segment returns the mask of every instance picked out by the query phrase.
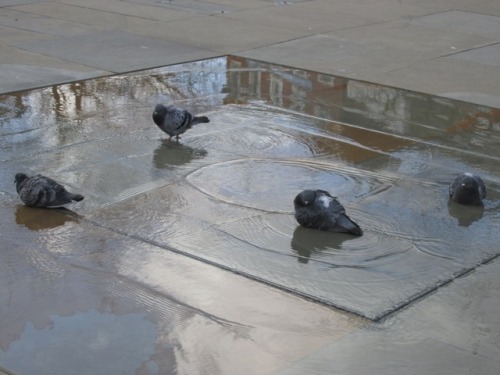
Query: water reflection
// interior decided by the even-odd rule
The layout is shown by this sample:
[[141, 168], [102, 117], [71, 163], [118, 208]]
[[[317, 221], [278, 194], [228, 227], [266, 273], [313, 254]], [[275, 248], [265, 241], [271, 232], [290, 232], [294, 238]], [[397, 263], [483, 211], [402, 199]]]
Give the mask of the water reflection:
[[22, 225], [32, 230], [36, 231], [55, 228], [63, 225], [68, 222], [77, 222], [77, 214], [70, 210], [65, 208], [57, 208], [53, 209], [45, 208], [35, 208], [22, 205], [17, 205], [15, 216], [15, 220], [18, 225]]
[[[473, 213], [447, 208], [443, 182], [458, 170], [477, 170], [494, 191], [499, 189], [500, 161], [497, 150], [500, 137], [500, 111], [494, 109], [317, 73], [284, 67], [232, 56], [209, 60], [0, 96], [0, 159], [4, 163], [0, 175], [10, 176], [26, 167], [62, 177], [66, 183], [91, 198], [78, 209], [107, 233], [97, 241], [89, 241], [81, 220], [67, 225], [66, 214], [49, 213], [65, 220], [60, 223], [54, 218], [31, 216], [8, 206], [6, 217], [17, 220], [11, 240], [18, 249], [24, 247], [14, 239], [26, 226], [39, 231], [26, 234], [33, 259], [40, 246], [48, 246], [48, 254], [61, 253], [80, 266], [93, 269], [106, 266], [113, 275], [127, 260], [107, 238], [110, 232], [133, 237], [141, 243], [153, 243], [165, 252], [171, 249], [329, 303], [334, 303], [371, 318], [377, 318], [434, 285], [498, 253], [499, 207]], [[341, 241], [341, 235], [315, 233], [312, 239], [290, 219], [294, 195], [307, 188], [322, 188], [334, 193], [370, 234], [359, 240]], [[183, 143], [155, 144], [159, 133], [151, 118], [151, 107], [160, 102], [177, 104], [196, 113], [211, 112], [211, 125], [189, 133]], [[483, 241], [472, 253], [468, 232], [459, 229], [472, 223]], [[61, 235], [49, 237], [40, 233], [45, 224]], [[11, 194], [13, 187], [0, 177], [0, 190]], [[299, 254], [299, 262], [316, 259], [304, 268], [289, 254]], [[44, 272], [50, 273], [53, 264], [44, 258]], [[142, 274], [137, 279], [150, 287], [151, 280]], [[92, 267], [79, 257], [91, 254]]]
[[[0, 352], [0, 360], [3, 366], [10, 368], [15, 368], [18, 373], [27, 374], [105, 374], [128, 374], [145, 366], [150, 362], [154, 363], [151, 357], [154, 350], [154, 344], [156, 332], [155, 325], [143, 316], [136, 314], [115, 315], [110, 313], [92, 310], [87, 312], [82, 312], [69, 316], [51, 316], [51, 325], [39, 329], [29, 322], [17, 341], [11, 343], [8, 352]], [[134, 350], [129, 349], [129, 342], [135, 342]], [[18, 361], [18, 358], [30, 358], [30, 360]], [[50, 365], [43, 364], [50, 358]], [[82, 346], [88, 349], [82, 352]]]
[[462, 227], [468, 227], [473, 223], [479, 220], [483, 217], [484, 211], [484, 205], [472, 206], [466, 206], [458, 203], [450, 199], [448, 202], [448, 211], [451, 216], [457, 219], [458, 225]]
[[312, 255], [320, 254], [331, 249], [337, 250], [342, 249], [342, 242], [352, 239], [350, 236], [342, 233], [332, 233], [315, 230], [299, 226], [294, 230], [291, 242], [291, 249], [298, 255], [297, 262], [307, 264]]
[[153, 163], [156, 169], [161, 169], [188, 164], [194, 160], [204, 158], [208, 153], [206, 149], [194, 148], [184, 144], [177, 142], [165, 140], [154, 150]]

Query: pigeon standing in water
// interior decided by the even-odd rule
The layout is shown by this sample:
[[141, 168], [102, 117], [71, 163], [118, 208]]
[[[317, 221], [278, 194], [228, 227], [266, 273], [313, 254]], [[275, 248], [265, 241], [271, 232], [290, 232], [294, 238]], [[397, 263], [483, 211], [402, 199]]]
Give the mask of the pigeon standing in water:
[[82, 195], [70, 193], [60, 184], [52, 179], [39, 174], [30, 178], [25, 173], [17, 173], [15, 176], [16, 189], [21, 199], [27, 206], [38, 207], [44, 207], [53, 208], [60, 207], [73, 201], [80, 201], [84, 199]]
[[295, 211], [295, 217], [300, 225], [305, 227], [327, 231], [348, 233], [361, 236], [363, 233], [359, 225], [354, 222], [345, 214], [345, 210], [335, 197], [331, 196], [328, 192], [321, 190], [305, 190], [296, 196], [294, 201]]
[[173, 106], [166, 106], [159, 104], [155, 106], [153, 114], [153, 119], [156, 125], [163, 131], [168, 134], [171, 139], [174, 135], [178, 141], [179, 135], [183, 133], [194, 125], [201, 123], [208, 123], [209, 121], [208, 117], [204, 116], [194, 116], [184, 109]]
[[484, 183], [480, 177], [471, 173], [467, 172], [457, 176], [451, 184], [449, 188], [449, 194], [451, 199], [459, 203], [466, 205], [481, 205], [483, 200], [486, 196], [486, 189]]

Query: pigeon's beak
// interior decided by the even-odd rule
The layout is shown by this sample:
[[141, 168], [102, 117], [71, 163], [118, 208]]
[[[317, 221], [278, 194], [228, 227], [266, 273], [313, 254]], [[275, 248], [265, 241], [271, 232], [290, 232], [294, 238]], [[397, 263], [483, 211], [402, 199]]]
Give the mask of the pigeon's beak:
[[464, 187], [467, 185], [464, 183], [462, 183], [461, 186]]
[[153, 114], [153, 116], [155, 116], [159, 113], [155, 111]]

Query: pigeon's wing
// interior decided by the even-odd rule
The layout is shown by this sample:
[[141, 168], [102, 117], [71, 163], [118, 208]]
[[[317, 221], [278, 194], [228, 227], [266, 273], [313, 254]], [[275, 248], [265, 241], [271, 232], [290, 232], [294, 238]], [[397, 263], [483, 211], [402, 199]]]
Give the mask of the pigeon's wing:
[[178, 126], [177, 130], [180, 130], [186, 128], [190, 128], [191, 126], [192, 121], [193, 117], [187, 110], [182, 110], [181, 112], [181, 116], [180, 116], [182, 120], [181, 124]]
[[339, 232], [344, 232], [351, 233], [357, 235], [361, 235], [364, 233], [363, 232], [359, 225], [356, 223], [346, 215], [341, 213], [337, 219], [336, 224], [334, 231]]
[[449, 189], [449, 196], [452, 197], [458, 187], [460, 186], [461, 182], [461, 176], [459, 176], [454, 179], [454, 181], [450, 184]]
[[36, 181], [36, 185], [39, 192], [40, 199], [39, 204], [44, 206], [51, 207], [58, 207], [72, 202], [74, 194], [69, 193], [64, 187], [56, 181], [50, 178], [41, 175], [37, 175], [34, 180]]
[[478, 176], [474, 176], [478, 184], [479, 194], [482, 200], [483, 199], [486, 197], [486, 188], [484, 183], [482, 179]]
[[332, 197], [329, 204], [328, 209], [329, 212], [336, 217], [340, 216], [340, 214], [344, 214], [345, 213], [345, 209], [344, 207], [336, 198]]
[[54, 190], [50, 188], [50, 186], [46, 184], [43, 178], [39, 178], [42, 176], [36, 176], [27, 179], [19, 191], [19, 195], [21, 199], [26, 205], [31, 206], [35, 206], [40, 207], [45, 206], [46, 202], [54, 198], [56, 194]]
[[346, 215], [346, 212], [344, 207], [336, 198], [332, 198], [329, 205], [328, 209], [328, 213], [325, 219], [325, 229], [330, 231], [337, 232], [342, 232], [351, 233], [357, 235], [362, 235], [362, 231], [358, 224], [354, 222], [351, 218]]
[[314, 221], [316, 216], [310, 207], [297, 207], [295, 210], [295, 217], [298, 222], [302, 225], [306, 227], [311, 227]]
[[322, 196], [320, 195], [325, 195], [331, 198], [335, 198], [328, 192], [323, 190], [316, 190], [317, 195]]
[[165, 121], [167, 127], [173, 131], [177, 131], [182, 129], [189, 125], [192, 119], [192, 115], [188, 111], [184, 109], [172, 106], [168, 106]]

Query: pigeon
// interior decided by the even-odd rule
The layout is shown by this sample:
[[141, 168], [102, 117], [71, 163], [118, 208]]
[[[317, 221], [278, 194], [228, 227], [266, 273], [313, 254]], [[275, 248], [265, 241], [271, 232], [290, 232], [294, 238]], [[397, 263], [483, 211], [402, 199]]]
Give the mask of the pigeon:
[[184, 109], [173, 106], [166, 106], [160, 104], [156, 105], [152, 116], [155, 123], [159, 128], [170, 136], [170, 140], [174, 135], [178, 141], [179, 135], [183, 133], [194, 125], [201, 123], [208, 123], [210, 120], [205, 116], [194, 116], [186, 110]]
[[449, 187], [449, 195], [452, 200], [465, 205], [481, 205], [483, 200], [486, 196], [486, 189], [483, 180], [478, 176], [468, 172], [466, 172], [456, 177]]
[[25, 173], [17, 173], [15, 176], [16, 190], [24, 204], [28, 206], [53, 208], [60, 207], [73, 201], [80, 201], [84, 199], [83, 195], [70, 193], [60, 184], [52, 179], [39, 174], [30, 178]]
[[361, 236], [363, 233], [361, 228], [345, 214], [345, 209], [338, 201], [336, 197], [331, 196], [328, 192], [321, 190], [304, 190], [296, 196], [294, 200], [295, 212], [295, 217], [300, 225], [305, 227], [315, 229], [333, 232], [341, 232]]

